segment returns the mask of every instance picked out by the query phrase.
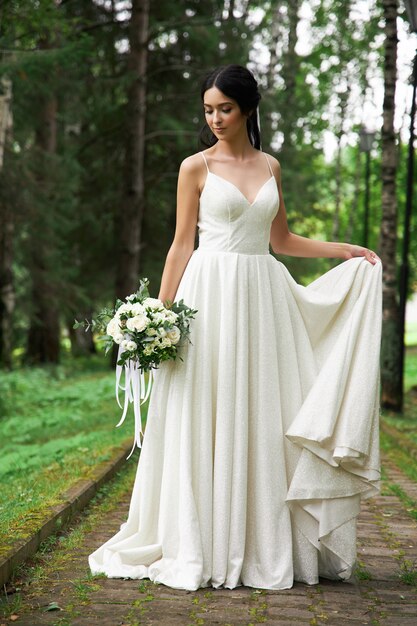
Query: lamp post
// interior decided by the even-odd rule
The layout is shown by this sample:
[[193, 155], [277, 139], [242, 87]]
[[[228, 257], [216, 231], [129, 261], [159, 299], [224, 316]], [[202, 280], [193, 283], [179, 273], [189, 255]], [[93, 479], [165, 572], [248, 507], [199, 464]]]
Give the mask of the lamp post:
[[364, 214], [363, 246], [368, 248], [369, 234], [369, 211], [370, 189], [370, 156], [375, 136], [375, 132], [368, 130], [362, 125], [360, 132], [360, 151], [365, 152], [366, 156], [365, 185]]
[[[405, 352], [405, 322], [406, 306], [408, 290], [409, 266], [409, 254], [410, 232], [412, 212], [412, 203], [414, 168], [414, 124], [416, 109], [417, 66], [417, 49], [416, 51], [413, 62], [412, 83], [412, 99], [410, 115], [410, 127], [408, 151], [407, 181], [403, 236], [402, 257], [399, 288], [400, 292], [400, 330], [401, 352], [401, 390], [403, 387]], [[405, 0], [405, 5], [412, 32], [417, 33], [417, 0]]]

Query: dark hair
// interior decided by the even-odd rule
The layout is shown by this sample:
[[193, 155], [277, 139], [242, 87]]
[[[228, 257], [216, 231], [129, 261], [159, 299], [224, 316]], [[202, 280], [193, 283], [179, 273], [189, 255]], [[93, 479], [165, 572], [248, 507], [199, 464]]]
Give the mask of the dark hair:
[[[206, 75], [201, 86], [201, 98], [204, 102], [204, 95], [207, 90], [213, 87], [217, 88], [223, 93], [237, 102], [242, 113], [246, 114], [250, 113], [247, 123], [247, 129], [249, 138], [252, 145], [259, 150], [261, 149], [261, 143], [260, 130], [258, 126], [257, 115], [257, 109], [261, 96], [258, 89], [258, 85], [254, 76], [246, 67], [236, 64], [230, 64], [225, 66], [220, 66], [215, 69]], [[201, 129], [198, 137], [199, 147], [209, 147], [215, 144], [218, 140], [211, 130], [206, 122]]]

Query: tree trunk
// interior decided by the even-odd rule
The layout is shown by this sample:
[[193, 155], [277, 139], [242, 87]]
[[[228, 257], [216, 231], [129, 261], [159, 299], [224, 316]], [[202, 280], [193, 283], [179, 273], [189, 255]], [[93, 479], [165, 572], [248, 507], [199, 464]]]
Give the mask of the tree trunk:
[[339, 97], [340, 117], [340, 124], [339, 131], [337, 134], [337, 151], [335, 173], [335, 181], [336, 185], [335, 194], [335, 209], [333, 218], [332, 239], [335, 241], [339, 241], [340, 237], [340, 212], [342, 193], [342, 139], [345, 133], [344, 129], [345, 123], [347, 106], [350, 90], [348, 89], [347, 91], [340, 93]]
[[[116, 282], [115, 286], [116, 298], [124, 299], [128, 295], [134, 292], [139, 286], [139, 271], [142, 227], [144, 212], [144, 165], [145, 143], [146, 99], [147, 58], [147, 46], [149, 23], [149, 0], [132, 0], [132, 6], [129, 30], [129, 37], [130, 49], [128, 67], [134, 77], [128, 94], [125, 163], [125, 193], [115, 217], [116, 249]], [[118, 346], [114, 345], [112, 353], [111, 364], [114, 368], [117, 358]]]
[[[7, 198], [2, 198], [0, 206], [0, 363], [10, 370], [12, 366], [12, 320], [15, 301], [15, 296], [13, 282], [13, 245], [14, 221], [12, 208]], [[11, 106], [12, 90], [10, 79], [3, 78], [2, 83], [3, 92], [0, 98], [0, 171], [3, 167], [5, 147], [11, 142], [12, 124]]]
[[354, 187], [353, 199], [352, 202], [351, 209], [349, 212], [348, 222], [345, 236], [344, 240], [348, 242], [352, 242], [356, 219], [359, 209], [359, 205], [360, 185], [362, 169], [361, 166], [361, 152], [358, 145], [355, 155]]
[[288, 11], [288, 47], [286, 52], [283, 56], [282, 74], [285, 84], [285, 116], [281, 121], [280, 127], [284, 134], [284, 142], [282, 150], [283, 158], [285, 161], [285, 153], [294, 149], [294, 141], [291, 135], [297, 118], [296, 83], [296, 78], [299, 73], [300, 59], [296, 51], [297, 37], [297, 29], [299, 21], [299, 12], [300, 0], [294, 0], [287, 3]]
[[146, 95], [147, 49], [149, 14], [149, 0], [133, 0], [129, 34], [130, 48], [128, 68], [134, 77], [128, 94], [126, 150], [125, 163], [125, 193], [116, 216], [116, 235], [117, 254], [116, 285], [116, 297], [123, 299], [139, 287], [138, 276], [140, 261], [140, 245], [144, 206], [144, 170]]
[[398, 10], [398, 0], [383, 0], [383, 7], [385, 22], [384, 100], [383, 105], [382, 150], [382, 217], [380, 235], [380, 254], [384, 269], [383, 294], [383, 333], [381, 361], [381, 373], [382, 395], [381, 402], [383, 406], [398, 411], [402, 410], [401, 355], [400, 319], [399, 310], [396, 257], [397, 210], [396, 189], [397, 155], [394, 126], [397, 48], [397, 27], [396, 22]]
[[[55, 289], [48, 270], [48, 248], [53, 245], [53, 234], [48, 233], [48, 222], [42, 214], [46, 207], [39, 204], [34, 209], [35, 215], [33, 216], [34, 228], [31, 240], [31, 269], [32, 287], [31, 291], [32, 307], [32, 313], [28, 335], [26, 359], [29, 364], [42, 363], [58, 363], [60, 353], [59, 310], [57, 306]], [[52, 94], [47, 97], [40, 108], [38, 124], [35, 135], [36, 148], [39, 156], [38, 187], [42, 193], [42, 202], [46, 203], [48, 198], [48, 156], [56, 153], [57, 133], [56, 117], [57, 113], [57, 98]], [[39, 47], [45, 49], [49, 47], [48, 42], [42, 41]]]
[[282, 5], [281, 1], [277, 0], [272, 9], [272, 17], [271, 22], [268, 26], [270, 34], [270, 43], [269, 50], [270, 58], [266, 74], [267, 92], [271, 92], [275, 89], [274, 85], [278, 62], [279, 61], [278, 56], [277, 49], [282, 27], [280, 9]]

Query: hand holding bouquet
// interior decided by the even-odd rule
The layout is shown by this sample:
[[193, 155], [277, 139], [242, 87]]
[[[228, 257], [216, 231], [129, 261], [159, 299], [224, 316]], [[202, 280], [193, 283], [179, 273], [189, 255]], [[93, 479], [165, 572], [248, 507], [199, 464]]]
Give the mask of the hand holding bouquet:
[[[140, 407], [149, 397], [153, 380], [152, 369], [156, 369], [162, 361], [180, 358], [179, 351], [189, 337], [190, 323], [197, 311], [185, 305], [182, 299], [178, 303], [166, 301], [167, 306], [159, 299], [149, 297], [148, 278], [141, 279], [138, 291], [126, 297], [125, 302], [117, 300], [114, 309], [103, 308], [93, 321], [79, 322], [75, 320], [74, 328], [82, 327], [106, 333], [103, 338], [106, 347], [105, 354], [109, 351], [116, 342], [119, 347], [116, 371], [116, 399], [123, 412], [121, 419], [116, 426], [120, 426], [125, 418], [129, 402], [133, 402], [135, 419], [135, 438], [132, 450], [127, 458], [133, 453], [136, 444], [141, 447], [140, 435], [143, 435]], [[124, 408], [119, 402], [119, 388], [125, 392]], [[125, 386], [121, 387], [120, 380], [124, 368], [125, 374]], [[144, 372], [149, 372], [148, 383], [146, 388]]]

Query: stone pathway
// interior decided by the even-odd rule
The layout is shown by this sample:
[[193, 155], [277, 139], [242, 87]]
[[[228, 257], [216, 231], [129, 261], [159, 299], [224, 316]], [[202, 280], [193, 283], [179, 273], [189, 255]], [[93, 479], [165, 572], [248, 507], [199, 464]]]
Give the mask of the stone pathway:
[[[272, 625], [324, 625], [337, 626], [361, 624], [395, 626], [417, 626], [417, 521], [411, 516], [412, 500], [417, 504], [417, 486], [388, 460], [384, 459], [385, 480], [382, 495], [363, 503], [358, 526], [358, 547], [359, 565], [355, 581], [350, 583], [332, 582], [323, 579], [317, 587], [296, 583], [291, 590], [271, 591], [242, 587], [232, 590], [207, 588], [192, 592], [171, 589], [163, 585], [156, 585], [148, 580], [134, 581], [90, 576], [87, 563], [88, 554], [115, 532], [126, 518], [134, 475], [133, 463], [120, 486], [110, 487], [106, 497], [92, 505], [73, 525], [71, 532], [63, 533], [48, 550], [36, 557], [29, 568], [9, 584], [7, 599], [2, 593], [2, 607], [8, 609], [0, 619], [0, 625], [41, 626], [45, 625], [62, 626], [139, 626], [143, 625], [182, 626], [249, 626], [261, 623]], [[409, 495], [406, 504], [393, 493]], [[13, 593], [13, 585], [21, 589]]]

